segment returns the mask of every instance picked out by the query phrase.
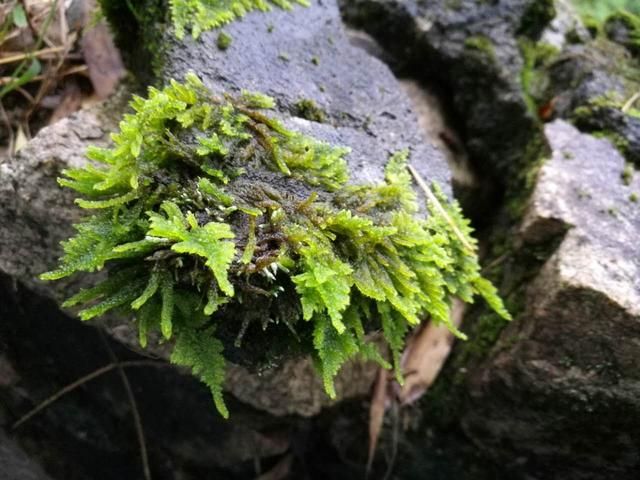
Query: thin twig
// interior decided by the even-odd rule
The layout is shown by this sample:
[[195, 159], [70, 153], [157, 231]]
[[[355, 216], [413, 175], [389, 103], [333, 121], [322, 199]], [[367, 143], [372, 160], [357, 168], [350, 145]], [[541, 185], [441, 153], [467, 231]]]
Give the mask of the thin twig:
[[145, 480], [152, 480], [144, 431], [137, 403], [129, 380], [116, 355], [106, 339], [102, 330], [97, 330], [105, 347], [108, 352], [112, 362], [116, 364], [118, 373], [121, 379], [130, 404], [140, 450], [141, 459]]
[[434, 195], [429, 187], [421, 176], [413, 166], [407, 165], [408, 169], [420, 187], [424, 192], [428, 199], [443, 216], [465, 248], [466, 248], [472, 253], [476, 250], [467, 240], [461, 231], [460, 231], [451, 217], [446, 211], [436, 196]]
[[35, 407], [24, 415], [11, 426], [12, 431], [16, 429], [65, 395], [75, 390], [81, 386], [103, 375], [120, 366], [124, 368], [133, 367], [161, 367], [166, 365], [164, 363], [146, 360], [134, 360], [108, 364], [80, 378], [64, 387], [53, 395], [49, 397]]
[[0, 65], [5, 64], [12, 63], [35, 57], [40, 57], [55, 53], [59, 53], [65, 49], [64, 45], [60, 46], [52, 47], [45, 48], [34, 52], [27, 52], [0, 58]]

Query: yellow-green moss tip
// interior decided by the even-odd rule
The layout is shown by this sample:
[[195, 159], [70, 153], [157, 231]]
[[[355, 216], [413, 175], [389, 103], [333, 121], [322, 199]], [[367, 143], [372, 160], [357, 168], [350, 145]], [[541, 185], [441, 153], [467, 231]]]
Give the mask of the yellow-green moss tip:
[[198, 38], [202, 32], [214, 29], [240, 18], [250, 11], [259, 10], [264, 12], [270, 10], [272, 5], [287, 10], [293, 8], [294, 3], [304, 6], [309, 6], [309, 0], [227, 0], [223, 1], [217, 0], [169, 0], [172, 20], [176, 36], [181, 40], [188, 31], [194, 38]]

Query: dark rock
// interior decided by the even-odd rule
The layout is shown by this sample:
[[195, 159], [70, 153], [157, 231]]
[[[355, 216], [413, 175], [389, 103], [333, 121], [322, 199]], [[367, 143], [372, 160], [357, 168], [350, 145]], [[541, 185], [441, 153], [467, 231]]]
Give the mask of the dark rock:
[[535, 112], [529, 106], [521, 84], [521, 75], [524, 65], [519, 45], [520, 38], [536, 38], [554, 15], [553, 2], [524, 0], [505, 2], [479, 2], [472, 0], [449, 1], [445, 0], [418, 1], [344, 0], [341, 4], [344, 16], [350, 22], [368, 31], [416, 74], [440, 83], [451, 97], [452, 107], [468, 150], [478, 169], [498, 184], [516, 184], [522, 170], [539, 159], [545, 152], [542, 131]]
[[640, 457], [636, 447], [640, 439], [640, 376], [637, 363], [640, 353], [637, 339], [640, 334], [640, 251], [637, 239], [640, 234], [640, 208], [632, 199], [640, 190], [640, 178], [635, 178], [626, 186], [621, 180], [625, 160], [609, 142], [581, 133], [561, 120], [546, 126], [546, 133], [554, 154], [542, 167], [520, 231], [524, 249], [533, 249], [566, 231], [559, 246], [529, 286], [522, 313], [502, 334], [489, 359], [481, 367], [471, 369], [469, 387], [470, 398], [462, 420], [463, 429], [483, 451], [518, 474], [511, 478], [613, 479], [633, 477], [640, 467]]
[[[540, 77], [547, 77], [545, 99], [552, 105], [554, 115], [573, 121], [581, 130], [610, 138], [629, 160], [640, 165], [640, 111], [636, 106], [638, 98], [633, 96], [640, 90], [640, 63], [623, 47], [604, 38], [599, 38], [582, 44], [567, 45], [559, 55], [546, 67]], [[634, 97], [636, 101], [626, 105]]]
[[[257, 91], [273, 96], [277, 101], [277, 107], [287, 126], [331, 143], [350, 147], [352, 151], [348, 159], [353, 184], [380, 180], [389, 155], [405, 148], [411, 149], [411, 160], [426, 178], [449, 188], [450, 176], [444, 156], [427, 142], [419, 128], [409, 100], [388, 68], [365, 51], [352, 45], [342, 24], [335, 0], [313, 2], [309, 8], [295, 8], [289, 12], [275, 9], [267, 14], [253, 13], [224, 28], [235, 40], [225, 52], [216, 48], [217, 32], [205, 32], [197, 41], [189, 38], [179, 42], [169, 33], [166, 38], [165, 64], [160, 77], [182, 79], [188, 71], [193, 71], [214, 91], [238, 92], [242, 89]], [[326, 117], [322, 123], [300, 117], [299, 103], [312, 102]]]

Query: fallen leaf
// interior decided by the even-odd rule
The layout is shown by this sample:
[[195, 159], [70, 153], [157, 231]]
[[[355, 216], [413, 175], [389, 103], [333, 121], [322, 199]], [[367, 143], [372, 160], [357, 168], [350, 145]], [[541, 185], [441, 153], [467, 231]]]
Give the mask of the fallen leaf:
[[109, 97], [115, 90], [121, 79], [127, 74], [123, 64], [120, 54], [114, 43], [111, 33], [106, 24], [102, 21], [93, 27], [85, 31], [82, 37], [81, 42], [82, 50], [85, 62], [88, 67], [89, 76], [97, 96], [101, 99]]
[[[433, 383], [437, 377], [450, 353], [455, 338], [445, 325], [436, 325], [430, 322], [418, 330], [409, 341], [401, 360], [402, 370], [405, 376], [404, 385], [396, 387], [396, 394], [401, 406], [412, 403], [421, 397]], [[464, 303], [456, 299], [452, 304], [451, 317], [452, 323], [457, 327], [461, 324], [465, 309]]]

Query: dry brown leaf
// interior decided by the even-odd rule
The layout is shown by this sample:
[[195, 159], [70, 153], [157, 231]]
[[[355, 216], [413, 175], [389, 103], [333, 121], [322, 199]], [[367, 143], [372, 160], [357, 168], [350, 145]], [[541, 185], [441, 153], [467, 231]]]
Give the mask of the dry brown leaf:
[[[455, 338], [446, 326], [430, 323], [418, 330], [410, 340], [402, 358], [402, 370], [405, 376], [404, 384], [397, 389], [397, 398], [401, 405], [409, 404], [420, 398], [434, 382], [450, 353]], [[461, 324], [465, 308], [464, 303], [456, 299], [452, 304], [451, 319], [452, 323], [457, 327]]]

